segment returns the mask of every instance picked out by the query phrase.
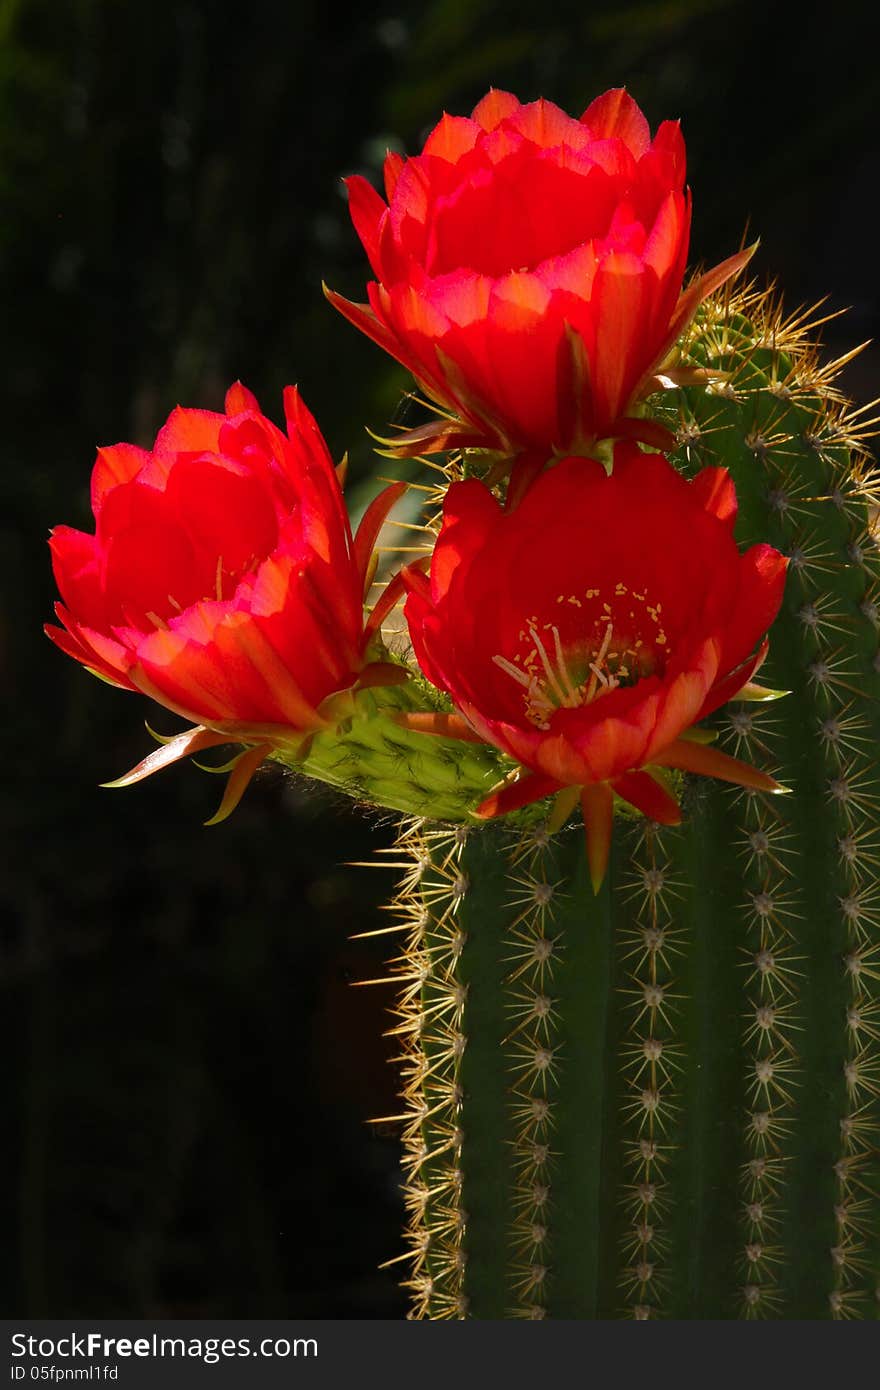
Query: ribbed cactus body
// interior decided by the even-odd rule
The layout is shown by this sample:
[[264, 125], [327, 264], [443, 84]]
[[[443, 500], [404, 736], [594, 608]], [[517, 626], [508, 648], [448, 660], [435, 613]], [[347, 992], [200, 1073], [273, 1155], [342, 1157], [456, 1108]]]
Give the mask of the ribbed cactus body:
[[[404, 990], [400, 1021], [409, 1112], [405, 1134], [416, 1316], [615, 1318], [874, 1317], [880, 1267], [876, 1149], [880, 1062], [880, 926], [875, 876], [880, 862], [877, 645], [878, 559], [869, 525], [869, 491], [852, 424], [797, 322], [784, 324], [766, 296], [738, 305], [711, 303], [685, 345], [684, 359], [727, 375], [665, 398], [683, 472], [719, 462], [731, 468], [740, 500], [739, 541], [769, 541], [791, 557], [784, 608], [771, 633], [771, 656], [758, 679], [789, 694], [769, 703], [734, 702], [714, 716], [720, 747], [770, 771], [790, 792], [773, 797], [694, 778], [685, 789], [685, 823], [673, 829], [618, 819], [609, 875], [598, 898], [590, 890], [579, 829], [548, 836], [541, 823], [487, 829], [409, 824], [400, 841], [411, 865], [398, 901], [408, 945], [399, 965]], [[465, 757], [444, 744], [444, 758]]]

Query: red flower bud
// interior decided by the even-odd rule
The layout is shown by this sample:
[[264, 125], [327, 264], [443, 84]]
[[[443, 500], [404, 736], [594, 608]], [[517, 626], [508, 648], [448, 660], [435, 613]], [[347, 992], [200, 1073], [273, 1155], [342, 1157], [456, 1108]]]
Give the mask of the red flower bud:
[[677, 821], [678, 807], [660, 768], [682, 768], [770, 789], [770, 779], [698, 741], [691, 728], [751, 681], [767, 645], [755, 651], [781, 604], [787, 559], [765, 544], [740, 553], [733, 538], [737, 496], [726, 469], [707, 468], [689, 483], [661, 456], [644, 454], [631, 442], [620, 442], [610, 477], [594, 459], [566, 459], [537, 479], [516, 508], [506, 512], [481, 482], [471, 480], [450, 487], [429, 576], [412, 566], [404, 574], [410, 591], [405, 611], [417, 659], [427, 677], [450, 696], [471, 730], [515, 759], [527, 773], [496, 790], [477, 813], [488, 818], [568, 788], [581, 788], [595, 877], [602, 879], [613, 793], [658, 821]]
[[61, 649], [111, 682], [146, 694], [200, 726], [140, 765], [138, 777], [189, 751], [227, 741], [289, 747], [331, 722], [330, 699], [360, 682], [382, 680], [387, 668], [369, 668], [367, 648], [375, 623], [364, 624], [363, 603], [374, 538], [403, 485], [387, 489], [370, 508], [353, 539], [336, 472], [319, 428], [294, 387], [285, 389], [286, 435], [262, 414], [254, 396], [238, 383], [227, 393], [225, 414], [177, 407], [159, 433], [151, 453], [126, 443], [99, 449], [92, 477], [94, 536], [60, 525], [50, 537], [54, 570], [63, 601], [55, 610], [63, 627], [48, 626], [46, 632]]
[[384, 168], [388, 206], [362, 176], [348, 179], [351, 216], [375, 272], [367, 306], [327, 293], [338, 309], [410, 370], [445, 417], [392, 443], [403, 454], [459, 445], [485, 446], [508, 454], [527, 449], [566, 454], [586, 452], [594, 439], [639, 431], [623, 422], [636, 401], [658, 385], [654, 376], [701, 299], [743, 264], [751, 252], [740, 253], [681, 295], [689, 242], [690, 194], [685, 189], [685, 148], [677, 122], [663, 122], [652, 140], [645, 116], [624, 90], [613, 90], [597, 98], [578, 121], [544, 100], [523, 106], [510, 94], [491, 90], [468, 119], [444, 116], [416, 158], [389, 154]]

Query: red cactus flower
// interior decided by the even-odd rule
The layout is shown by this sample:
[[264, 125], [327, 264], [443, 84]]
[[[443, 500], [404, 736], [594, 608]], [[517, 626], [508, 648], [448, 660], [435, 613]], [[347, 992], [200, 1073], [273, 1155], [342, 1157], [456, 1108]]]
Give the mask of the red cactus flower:
[[417, 659], [427, 677], [450, 696], [463, 717], [419, 715], [408, 722], [427, 731], [490, 741], [522, 765], [522, 775], [495, 790], [476, 812], [486, 819], [556, 793], [562, 818], [581, 800], [594, 883], [605, 875], [614, 795], [661, 823], [676, 823], [681, 813], [663, 769], [684, 769], [767, 790], [777, 786], [763, 774], [706, 745], [693, 725], [748, 686], [768, 646], [762, 639], [781, 605], [787, 559], [765, 544], [740, 553], [733, 538], [737, 496], [726, 469], [707, 468], [689, 483], [661, 456], [642, 453], [633, 442], [618, 443], [611, 475], [595, 460], [566, 459], [540, 477], [515, 509], [507, 512], [476, 479], [452, 485], [428, 577], [415, 566], [403, 572], [409, 591], [405, 611]]
[[137, 780], [182, 755], [223, 742], [253, 744], [234, 771], [221, 811], [228, 814], [260, 760], [274, 747], [297, 748], [309, 735], [333, 722], [333, 699], [358, 684], [397, 680], [401, 669], [370, 661], [368, 647], [382, 614], [375, 612], [365, 625], [363, 604], [376, 534], [403, 485], [389, 488], [371, 505], [353, 539], [338, 479], [321, 432], [293, 386], [284, 391], [287, 435], [261, 414], [256, 398], [238, 383], [226, 395], [226, 414], [177, 407], [159, 433], [151, 453], [126, 443], [99, 449], [90, 484], [96, 532], [94, 536], [60, 525], [50, 536], [54, 571], [63, 602], [55, 607], [62, 627], [46, 626], [47, 635], [64, 651], [112, 683], [144, 693], [197, 725], [152, 755], [121, 783]]
[[599, 96], [577, 121], [546, 100], [522, 106], [511, 94], [491, 90], [468, 118], [444, 116], [416, 158], [389, 153], [384, 169], [388, 203], [360, 176], [347, 180], [352, 218], [375, 273], [367, 304], [354, 304], [327, 290], [329, 299], [345, 316], [409, 369], [444, 416], [391, 442], [400, 454], [462, 445], [486, 446], [508, 455], [527, 449], [563, 454], [588, 452], [594, 439], [629, 434], [662, 445], [657, 428], [629, 417], [635, 402], [661, 384], [656, 374], [701, 300], [745, 263], [751, 251], [734, 256], [681, 293], [689, 242], [690, 194], [684, 189], [685, 149], [677, 121], [662, 123], [653, 139], [643, 113], [622, 89]]

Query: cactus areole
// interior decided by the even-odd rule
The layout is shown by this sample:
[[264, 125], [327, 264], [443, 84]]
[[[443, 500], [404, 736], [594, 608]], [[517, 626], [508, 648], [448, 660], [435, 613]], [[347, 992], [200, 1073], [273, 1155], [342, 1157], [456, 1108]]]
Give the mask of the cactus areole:
[[[58, 527], [52, 539], [62, 627], [48, 629], [59, 648], [116, 685], [146, 694], [191, 722], [118, 782], [123, 785], [211, 745], [234, 744], [221, 820], [265, 758], [399, 814], [397, 917], [404, 1168], [412, 1316], [435, 1319], [876, 1318], [880, 1304], [880, 982], [879, 555], [873, 529], [876, 486], [859, 419], [835, 386], [838, 364], [821, 364], [808, 315], [786, 317], [775, 294], [738, 282], [750, 250], [687, 283], [691, 203], [678, 124], [664, 121], [655, 135], [625, 91], [606, 92], [576, 121], [553, 106], [491, 91], [469, 119], [444, 117], [415, 159], [388, 155], [385, 202], [362, 178], [349, 181], [352, 216], [376, 274], [365, 306], [328, 296], [350, 320], [411, 370], [426, 396], [428, 423], [384, 442], [400, 473], [353, 530], [319, 428], [290, 388], [283, 434], [237, 384], [225, 412], [175, 411], [150, 453], [126, 444], [100, 450], [92, 479], [96, 536]], [[414, 560], [411, 520], [399, 553], [375, 548], [381, 528], [409, 485], [424, 503]]]

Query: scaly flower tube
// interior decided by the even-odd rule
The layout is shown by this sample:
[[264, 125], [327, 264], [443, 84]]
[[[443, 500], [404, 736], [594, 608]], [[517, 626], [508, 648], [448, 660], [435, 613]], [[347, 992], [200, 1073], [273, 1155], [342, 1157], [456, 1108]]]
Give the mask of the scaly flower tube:
[[225, 414], [177, 407], [159, 433], [151, 452], [126, 443], [99, 449], [90, 484], [95, 535], [59, 525], [50, 536], [54, 570], [63, 601], [55, 607], [62, 627], [46, 626], [47, 635], [64, 651], [108, 681], [148, 695], [196, 725], [170, 741], [113, 786], [136, 781], [180, 757], [226, 742], [250, 745], [234, 762], [217, 820], [234, 808], [257, 765], [275, 748], [296, 754], [316, 731], [333, 727], [350, 691], [359, 686], [397, 682], [406, 675], [399, 666], [371, 659], [370, 648], [387, 604], [364, 620], [364, 596], [372, 575], [373, 548], [380, 527], [405, 485], [390, 486], [371, 504], [353, 538], [337, 475], [319, 428], [294, 387], [285, 389], [286, 435], [265, 417], [252, 393], [238, 383], [227, 392]]
[[416, 656], [426, 677], [450, 696], [460, 715], [405, 715], [408, 725], [435, 733], [489, 741], [522, 765], [518, 777], [497, 787], [476, 811], [481, 818], [495, 817], [556, 793], [553, 825], [559, 825], [581, 800], [594, 887], [601, 883], [607, 863], [615, 795], [660, 823], [677, 823], [681, 814], [666, 769], [689, 770], [764, 790], [779, 790], [768, 776], [710, 747], [694, 726], [731, 697], [767, 694], [749, 685], [767, 649], [765, 635], [781, 604], [787, 560], [765, 543], [740, 553], [733, 538], [736, 492], [726, 469], [706, 468], [689, 483], [661, 456], [641, 453], [635, 443], [618, 443], [611, 475], [594, 459], [566, 459], [537, 479], [518, 506], [507, 512], [479, 480], [456, 483], [449, 490], [429, 577], [415, 565], [403, 571], [409, 591], [405, 611]]
[[664, 448], [670, 439], [656, 423], [632, 416], [642, 397], [683, 377], [666, 359], [702, 299], [744, 265], [752, 251], [731, 257], [681, 293], [690, 233], [690, 193], [684, 189], [685, 149], [678, 122], [663, 121], [654, 137], [638, 105], [620, 88], [599, 96], [577, 121], [543, 99], [525, 106], [509, 93], [491, 90], [468, 118], [444, 116], [414, 159], [389, 153], [384, 169], [388, 205], [360, 175], [347, 180], [351, 215], [375, 274], [367, 304], [352, 303], [327, 290], [328, 298], [348, 319], [410, 370], [439, 411], [437, 420], [388, 442], [399, 455], [474, 445], [503, 453], [588, 454], [598, 438], [629, 435]]

